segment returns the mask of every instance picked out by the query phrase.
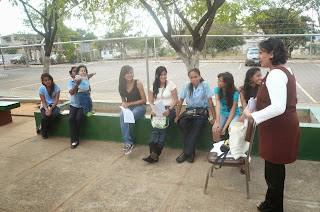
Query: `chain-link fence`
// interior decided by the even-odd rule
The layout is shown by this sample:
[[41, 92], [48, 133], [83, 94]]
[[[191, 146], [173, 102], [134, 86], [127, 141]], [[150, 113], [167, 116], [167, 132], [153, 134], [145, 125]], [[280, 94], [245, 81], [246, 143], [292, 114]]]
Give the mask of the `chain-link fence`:
[[[187, 68], [175, 51], [163, 37], [143, 37], [139, 38], [120, 38], [84, 41], [79, 41], [55, 43], [52, 51], [50, 71], [55, 83], [61, 88], [61, 98], [66, 99], [70, 98], [67, 87], [67, 83], [70, 78], [69, 73], [70, 67], [82, 64], [86, 65], [89, 72], [97, 72], [95, 76], [90, 79], [93, 100], [120, 100], [118, 89], [118, 81], [120, 70], [123, 65], [131, 65], [134, 70], [135, 78], [140, 80], [143, 84], [146, 92], [154, 79], [155, 69], [161, 65], [166, 67], [168, 71], [168, 79], [175, 83], [180, 91], [184, 83], [188, 81]], [[213, 36], [209, 35], [200, 56], [199, 68], [202, 76], [210, 85], [212, 90], [217, 86], [217, 74], [228, 71], [233, 74], [236, 86], [240, 87], [243, 83], [246, 71], [252, 66], [259, 66], [257, 55], [258, 44], [268, 36], [260, 35], [225, 35]], [[13, 47], [1, 47], [0, 66], [0, 97], [9, 97], [39, 98], [38, 89], [41, 84], [40, 77], [43, 71], [42, 63], [43, 59], [42, 44]], [[320, 103], [320, 44], [316, 41], [317, 35], [275, 35], [283, 40], [289, 52], [290, 58], [287, 64], [294, 71], [297, 81], [297, 87], [298, 99], [300, 103]], [[179, 38], [181, 43], [190, 43], [192, 37], [184, 36]], [[9, 54], [9, 49], [19, 49], [13, 54]], [[262, 67], [263, 76], [268, 70]]]

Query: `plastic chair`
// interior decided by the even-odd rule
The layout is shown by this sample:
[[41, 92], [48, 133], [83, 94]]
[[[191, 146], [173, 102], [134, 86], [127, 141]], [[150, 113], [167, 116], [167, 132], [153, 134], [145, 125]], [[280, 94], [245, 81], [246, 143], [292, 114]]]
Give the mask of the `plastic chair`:
[[[255, 121], [252, 119], [248, 121], [248, 126], [245, 140], [249, 142], [250, 142], [248, 151], [247, 152], [247, 157], [240, 157], [240, 158], [236, 160], [233, 158], [226, 158], [223, 166], [242, 168], [245, 170], [246, 182], [247, 198], [250, 199], [249, 190], [250, 173], [249, 164], [250, 166], [249, 160], [251, 153], [252, 145], [255, 134], [256, 125]], [[209, 152], [207, 158], [208, 162], [212, 164], [209, 168], [207, 174], [206, 182], [205, 183], [204, 194], [206, 194], [208, 182], [210, 175], [213, 177], [213, 170], [215, 166], [214, 162], [218, 156], [216, 152]], [[216, 165], [220, 165], [221, 160], [219, 160]]]

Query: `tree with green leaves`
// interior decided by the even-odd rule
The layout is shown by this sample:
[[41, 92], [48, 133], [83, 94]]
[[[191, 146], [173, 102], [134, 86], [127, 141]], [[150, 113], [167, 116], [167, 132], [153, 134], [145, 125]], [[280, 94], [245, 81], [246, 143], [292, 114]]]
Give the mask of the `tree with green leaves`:
[[[311, 32], [312, 21], [310, 17], [301, 14], [310, 8], [306, 2], [311, 0], [260, 0], [262, 1], [250, 0], [245, 1], [239, 0], [234, 0], [238, 5], [240, 9], [241, 13], [241, 22], [247, 29], [253, 33], [276, 34], [303, 34]], [[291, 57], [291, 53], [293, 50], [294, 46], [305, 45], [306, 41], [306, 37], [282, 37], [282, 38], [289, 53], [289, 57]]]
[[[312, 22], [311, 18], [306, 16], [302, 16], [300, 11], [292, 10], [294, 9], [278, 8], [272, 8], [260, 11], [259, 13], [254, 13], [253, 18], [255, 19], [255, 23], [262, 29], [265, 34], [301, 34], [310, 33], [312, 29], [310, 24], [308, 24]], [[293, 51], [294, 47], [300, 45], [300, 44], [304, 45], [306, 42], [306, 36], [298, 37], [287, 37], [281, 37], [289, 53], [289, 57], [291, 58], [291, 52]]]
[[[196, 1], [188, 0], [184, 1], [174, 0], [155, 0], [151, 1], [144, 0], [140, 0], [142, 5], [149, 13], [156, 23], [164, 37], [165, 37], [183, 61], [187, 68], [189, 70], [195, 67], [199, 67], [199, 56], [204, 47], [207, 35], [211, 27], [218, 9], [224, 4], [225, 0], [216, 0]], [[174, 37], [174, 35], [184, 35], [189, 33], [193, 39], [185, 39], [181, 37]], [[161, 21], [165, 20], [166, 25]]]
[[88, 14], [91, 11], [94, 17], [93, 11], [98, 10], [102, 4], [106, 4], [107, 2], [96, 0], [83, 0], [85, 1], [73, 0], [66, 1], [64, 0], [44, 0], [41, 4], [36, 6], [31, 4], [31, 1], [27, 0], [9, 0], [15, 5], [21, 4], [23, 7], [32, 28], [35, 31], [44, 38], [45, 47], [44, 64], [43, 73], [49, 73], [50, 56], [53, 45], [59, 26], [63, 21], [64, 19], [69, 17], [72, 9], [76, 7], [87, 8]]

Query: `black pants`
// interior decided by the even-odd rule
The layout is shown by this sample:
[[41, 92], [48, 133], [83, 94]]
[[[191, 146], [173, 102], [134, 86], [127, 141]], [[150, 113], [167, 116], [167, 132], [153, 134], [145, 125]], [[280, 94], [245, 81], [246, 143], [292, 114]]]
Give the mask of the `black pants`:
[[45, 109], [43, 108], [41, 108], [41, 116], [42, 134], [43, 136], [47, 136], [47, 133], [48, 129], [55, 119], [59, 116], [60, 112], [60, 108], [56, 107], [55, 107], [52, 112], [50, 116], [48, 117], [45, 113]]
[[285, 170], [285, 165], [283, 164], [275, 164], [268, 161], [265, 161], [265, 179], [268, 186], [268, 188], [267, 193], [265, 199], [265, 205], [273, 212], [283, 212], [283, 196], [284, 192]]
[[178, 125], [184, 137], [184, 153], [189, 156], [195, 153], [195, 148], [197, 141], [199, 138], [201, 129], [206, 121], [207, 121], [207, 118], [205, 117], [193, 117], [191, 118], [184, 118], [179, 121], [179, 125]]
[[82, 119], [84, 115], [83, 110], [82, 108], [78, 108], [71, 106], [70, 105], [69, 120], [69, 126], [71, 142], [72, 143], [76, 141], [80, 142], [79, 141], [79, 138], [80, 130]]

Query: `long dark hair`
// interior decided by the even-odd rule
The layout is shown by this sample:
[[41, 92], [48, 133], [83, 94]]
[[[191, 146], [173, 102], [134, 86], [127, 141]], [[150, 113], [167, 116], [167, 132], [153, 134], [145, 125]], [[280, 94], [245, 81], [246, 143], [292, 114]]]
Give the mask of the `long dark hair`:
[[[76, 74], [79, 74], [79, 72], [81, 68], [85, 68], [87, 75], [88, 73], [87, 67], [83, 65], [79, 65], [76, 70]], [[72, 69], [71, 70], [72, 72]]]
[[[225, 93], [225, 97], [227, 105], [227, 109], [230, 111], [233, 105], [233, 98], [235, 91], [236, 93], [236, 88], [234, 84], [233, 74], [232, 76], [232, 74], [228, 72], [226, 72], [218, 74], [218, 78], [222, 77], [223, 79], [223, 81], [226, 85]], [[222, 101], [224, 96], [223, 95], [223, 88], [219, 88], [219, 95], [220, 101]]]
[[273, 51], [273, 53], [274, 57], [270, 59], [272, 63], [273, 66], [278, 65], [285, 64], [288, 58], [288, 53], [282, 40], [275, 38], [271, 37], [264, 41], [263, 41], [259, 44], [259, 48], [269, 53], [272, 51]]
[[126, 87], [126, 83], [125, 76], [130, 70], [134, 70], [133, 69], [131, 66], [127, 65], [126, 65], [122, 67], [121, 70], [119, 78], [119, 92], [121, 97], [125, 97]]
[[252, 83], [250, 79], [257, 73], [255, 72], [262, 71], [258, 68], [251, 68], [246, 72], [246, 76], [244, 81], [244, 85], [241, 87], [243, 91], [245, 98], [245, 99], [247, 103], [251, 96], [252, 97], [256, 97], [260, 85], [256, 85], [253, 89], [252, 84]]
[[[153, 83], [153, 93], [154, 99], [156, 99], [159, 92], [160, 84], [160, 77], [162, 72], [165, 71], [167, 74], [167, 70], [164, 66], [160, 66], [156, 69], [155, 78], [155, 79]], [[167, 82], [165, 82], [164, 90], [166, 88]]]
[[[194, 68], [188, 71], [188, 77], [191, 72], [196, 72], [201, 78], [200, 77], [200, 81], [199, 86], [200, 84], [200, 83], [204, 81], [204, 80], [201, 76], [200, 71], [198, 68]], [[190, 81], [189, 90], [189, 97], [190, 99], [193, 94], [193, 85]]]
[[43, 73], [41, 76], [41, 81], [44, 86], [46, 86], [43, 82], [44, 78], [47, 77], [48, 77], [48, 79], [52, 81], [52, 83], [50, 87], [50, 91], [47, 90], [50, 97], [52, 97], [53, 92], [55, 88], [55, 84], [51, 75], [47, 73]]

